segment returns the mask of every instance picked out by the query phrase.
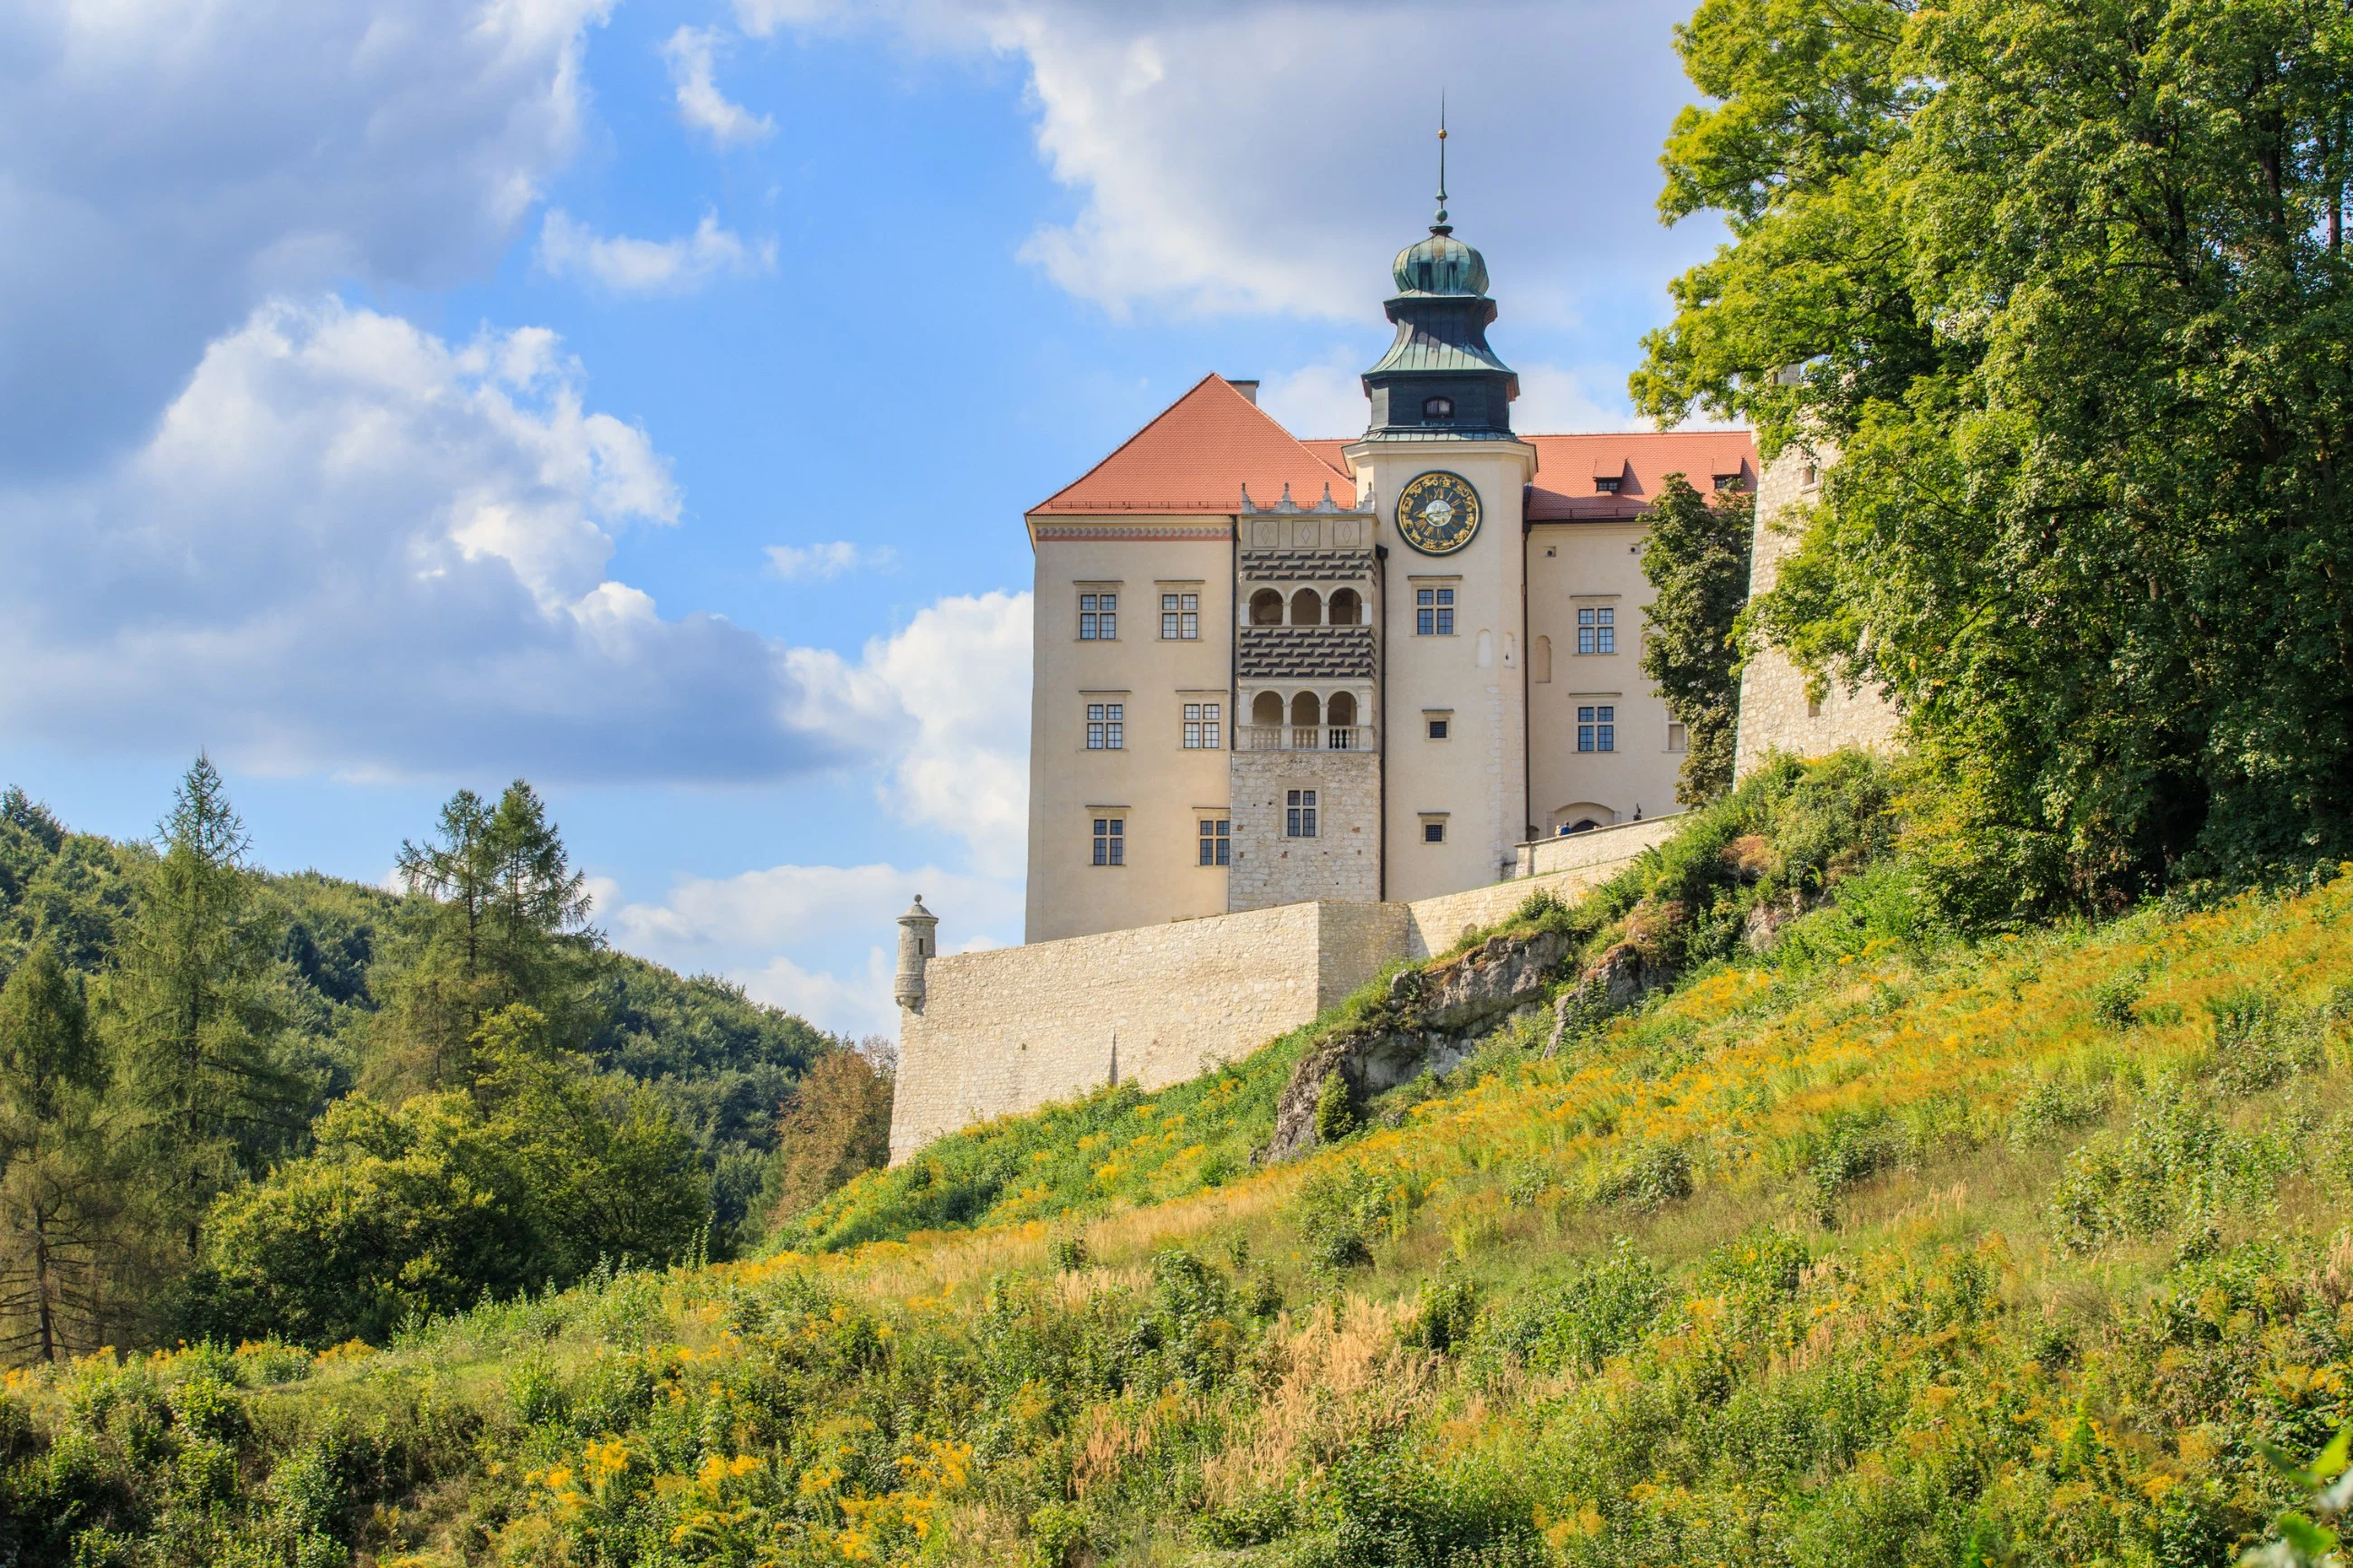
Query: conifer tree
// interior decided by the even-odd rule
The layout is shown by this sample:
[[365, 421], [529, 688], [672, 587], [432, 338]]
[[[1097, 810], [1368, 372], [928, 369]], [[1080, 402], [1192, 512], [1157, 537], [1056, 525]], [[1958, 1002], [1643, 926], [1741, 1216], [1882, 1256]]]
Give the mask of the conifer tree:
[[1743, 491], [1719, 495], [1713, 504], [1681, 475], [1670, 475], [1658, 500], [1643, 514], [1648, 527], [1641, 564], [1656, 595], [1646, 613], [1651, 629], [1642, 647], [1641, 669], [1656, 683], [1672, 719], [1685, 726], [1687, 750], [1678, 780], [1678, 796], [1686, 805], [1699, 805], [1722, 795], [1732, 784], [1739, 689], [1739, 652], [1735, 640], [1736, 622], [1748, 591], [1754, 497]]
[[244, 863], [248, 841], [216, 768], [200, 753], [175, 792], [174, 807], [161, 826], [161, 853], [149, 870], [107, 994], [131, 1102], [142, 1112], [145, 1146], [157, 1163], [158, 1193], [178, 1219], [189, 1254], [196, 1250], [201, 1214], [217, 1193], [245, 1176], [301, 1128], [304, 1088], [278, 1061], [278, 1038], [282, 1027], [275, 981], [275, 928], [254, 897], [254, 879]]
[[36, 944], [0, 988], [0, 1355], [48, 1362], [97, 1348], [121, 1297], [126, 1268], [133, 1255], [117, 1121], [103, 1102], [108, 1069], [88, 1020], [81, 982], [62, 964], [53, 942]]
[[595, 940], [586, 924], [589, 904], [584, 874], [571, 868], [559, 830], [547, 817], [543, 803], [525, 781], [515, 780], [492, 807], [470, 790], [460, 790], [442, 807], [437, 837], [425, 843], [403, 842], [397, 868], [416, 906], [386, 1022], [396, 1037], [385, 1054], [407, 1089], [472, 1088], [479, 1074], [472, 1044], [487, 1018], [502, 1008], [524, 1005], [539, 1011], [567, 1043], [584, 1032], [582, 959]]

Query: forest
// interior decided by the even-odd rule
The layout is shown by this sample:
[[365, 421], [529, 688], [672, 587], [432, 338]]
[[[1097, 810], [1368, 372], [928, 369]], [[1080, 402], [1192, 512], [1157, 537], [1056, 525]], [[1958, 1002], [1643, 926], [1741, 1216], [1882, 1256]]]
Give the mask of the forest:
[[[814, 1178], [779, 1155], [779, 1121], [809, 1073], [839, 1079], [850, 1047], [711, 977], [684, 978], [607, 947], [594, 927], [582, 877], [534, 791], [519, 781], [492, 800], [459, 791], [425, 837], [397, 847], [399, 892], [313, 874], [269, 875], [248, 863], [247, 836], [215, 768], [200, 757], [185, 776], [153, 843], [78, 834], [18, 789], [0, 796], [0, 1356], [46, 1363], [113, 1345], [274, 1338], [317, 1346], [385, 1338], [407, 1321], [571, 1283], [596, 1270], [728, 1257], [758, 1241], [781, 1191]], [[852, 1088], [875, 1076], [851, 1062]]]

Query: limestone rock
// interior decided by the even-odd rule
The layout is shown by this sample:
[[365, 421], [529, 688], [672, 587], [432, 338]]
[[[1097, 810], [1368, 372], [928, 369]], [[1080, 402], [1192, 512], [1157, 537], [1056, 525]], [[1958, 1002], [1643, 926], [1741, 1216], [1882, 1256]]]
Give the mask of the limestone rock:
[[1333, 1071], [1342, 1072], [1359, 1102], [1424, 1073], [1448, 1071], [1472, 1054], [1479, 1039], [1542, 994], [1569, 952], [1568, 939], [1556, 931], [1515, 937], [1498, 936], [1448, 961], [1419, 971], [1403, 971], [1391, 981], [1386, 1007], [1375, 1023], [1320, 1043], [1302, 1059], [1278, 1100], [1274, 1133], [1262, 1157], [1269, 1161], [1290, 1158], [1314, 1145], [1314, 1110], [1324, 1081]]
[[1581, 975], [1577, 985], [1560, 994], [1555, 1005], [1555, 1024], [1544, 1055], [1556, 1055], [1566, 1037], [1635, 1004], [1667, 978], [1633, 942], [1615, 944]]

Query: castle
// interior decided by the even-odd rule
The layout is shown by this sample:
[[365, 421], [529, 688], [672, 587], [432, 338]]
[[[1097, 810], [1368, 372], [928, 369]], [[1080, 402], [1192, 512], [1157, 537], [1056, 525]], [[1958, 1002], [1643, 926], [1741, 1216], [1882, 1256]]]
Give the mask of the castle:
[[[891, 1137], [894, 1160], [953, 1127], [1118, 1081], [1176, 1082], [1309, 1019], [1398, 957], [1424, 955], [1516, 907], [1535, 887], [1588, 888], [1668, 831], [1685, 736], [1639, 668], [1645, 605], [1641, 513], [1675, 473], [1705, 493], [1758, 489], [1757, 589], [1791, 544], [1769, 521], [1818, 481], [1818, 460], [1794, 451], [1763, 475], [1746, 431], [1521, 436], [1511, 427], [1519, 380], [1485, 337], [1497, 314], [1484, 261], [1448, 224], [1441, 183], [1438, 220], [1394, 259], [1393, 344], [1363, 376], [1369, 422], [1356, 438], [1300, 439], [1256, 406], [1257, 383], [1208, 376], [1096, 466], [1026, 514], [1036, 569], [1026, 945], [938, 959], [935, 917], [918, 901], [901, 921], [902, 1065]], [[1813, 694], [1784, 658], [1767, 653], [1745, 675], [1740, 761], [1885, 737], [1893, 717], [1875, 699]]]

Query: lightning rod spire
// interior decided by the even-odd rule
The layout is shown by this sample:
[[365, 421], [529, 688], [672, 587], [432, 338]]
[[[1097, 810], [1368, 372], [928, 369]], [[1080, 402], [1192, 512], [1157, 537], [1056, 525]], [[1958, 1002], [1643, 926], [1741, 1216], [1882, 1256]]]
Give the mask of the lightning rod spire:
[[1438, 210], [1431, 229], [1432, 234], [1442, 235], [1451, 233], [1446, 204], [1447, 198], [1445, 167], [1446, 142], [1448, 136], [1446, 125], [1445, 95], [1442, 89], [1440, 122], [1438, 132], [1439, 153], [1439, 186], [1437, 194]]

